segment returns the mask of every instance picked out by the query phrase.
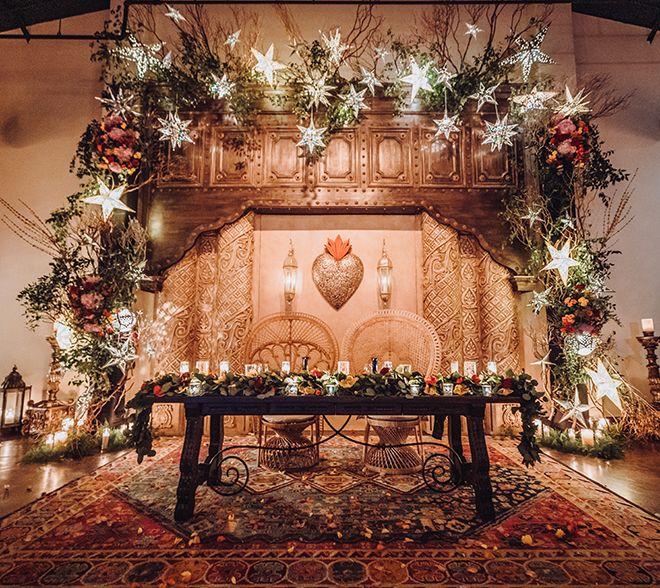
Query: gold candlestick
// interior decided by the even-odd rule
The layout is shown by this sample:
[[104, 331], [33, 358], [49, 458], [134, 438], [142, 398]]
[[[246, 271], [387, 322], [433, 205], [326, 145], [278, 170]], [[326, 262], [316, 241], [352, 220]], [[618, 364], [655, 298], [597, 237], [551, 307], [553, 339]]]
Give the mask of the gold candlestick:
[[637, 338], [647, 352], [647, 362], [648, 378], [650, 389], [653, 399], [653, 403], [660, 406], [660, 367], [657, 362], [656, 350], [660, 341], [660, 336], [654, 336], [653, 332], [647, 333], [645, 332], [643, 336]]

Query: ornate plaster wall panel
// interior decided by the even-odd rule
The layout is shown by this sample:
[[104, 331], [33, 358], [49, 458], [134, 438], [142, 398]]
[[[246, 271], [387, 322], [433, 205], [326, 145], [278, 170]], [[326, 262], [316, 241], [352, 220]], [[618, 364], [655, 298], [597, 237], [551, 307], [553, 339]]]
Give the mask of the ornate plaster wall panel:
[[412, 186], [411, 160], [411, 152], [412, 138], [411, 129], [405, 128], [392, 129], [384, 127], [368, 129], [368, 141], [370, 156], [369, 186]]
[[300, 131], [289, 128], [280, 128], [278, 129], [268, 129], [265, 134], [264, 177], [264, 185], [269, 186], [300, 186], [303, 181], [305, 160], [302, 156], [302, 148], [295, 146], [301, 139]]
[[357, 187], [359, 181], [358, 146], [356, 130], [340, 132], [332, 136], [322, 157], [318, 164], [319, 181], [318, 186], [324, 186]]
[[420, 152], [421, 168], [421, 185], [433, 187], [463, 187], [466, 183], [462, 142], [462, 133], [451, 133], [449, 139], [445, 139], [444, 135], [436, 136], [436, 130], [429, 127], [420, 127], [420, 141], [421, 147]]
[[213, 128], [211, 134], [211, 164], [210, 187], [225, 187], [231, 185], [250, 185], [252, 169], [251, 158], [251, 151], [247, 145], [242, 131], [234, 131], [217, 128]]
[[484, 128], [474, 126], [471, 130], [473, 162], [473, 183], [475, 187], [494, 188], [514, 185], [515, 171], [512, 166], [516, 156], [515, 149], [511, 151], [505, 149], [501, 150], [491, 150], [490, 144], [483, 145], [484, 135]]

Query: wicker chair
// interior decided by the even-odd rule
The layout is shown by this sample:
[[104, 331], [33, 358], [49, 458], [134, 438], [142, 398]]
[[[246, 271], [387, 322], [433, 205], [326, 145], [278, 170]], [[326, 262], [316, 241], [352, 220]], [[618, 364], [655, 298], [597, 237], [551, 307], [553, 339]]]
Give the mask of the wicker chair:
[[[355, 372], [365, 365], [370, 365], [372, 356], [377, 356], [380, 362], [391, 361], [393, 366], [409, 363], [413, 369], [427, 375], [437, 373], [440, 367], [440, 341], [431, 323], [411, 312], [394, 310], [381, 310], [373, 313], [359, 320], [349, 327], [343, 339], [340, 357], [349, 361]], [[365, 447], [363, 456], [365, 467], [376, 472], [402, 474], [420, 471], [423, 465], [424, 457], [422, 442], [422, 419], [418, 416], [397, 415], [393, 416], [367, 416], [364, 439], [367, 444], [372, 429], [379, 437], [379, 447]], [[412, 447], [391, 447], [405, 443], [410, 434], [414, 435], [417, 451]]]
[[[283, 361], [289, 361], [293, 372], [302, 370], [302, 357], [309, 357], [308, 367], [323, 370], [335, 370], [338, 353], [338, 346], [335, 336], [327, 325], [313, 316], [300, 313], [281, 313], [267, 316], [254, 325], [246, 343], [245, 364], [261, 363], [269, 368], [279, 370]], [[259, 448], [258, 463], [267, 468], [280, 471], [306, 469], [319, 463], [319, 452], [318, 445], [311, 448], [300, 448], [313, 443], [319, 443], [323, 434], [322, 417], [315, 415], [267, 415], [256, 418], [255, 427], [257, 431]], [[308, 438], [303, 434], [309, 427], [310, 433]]]

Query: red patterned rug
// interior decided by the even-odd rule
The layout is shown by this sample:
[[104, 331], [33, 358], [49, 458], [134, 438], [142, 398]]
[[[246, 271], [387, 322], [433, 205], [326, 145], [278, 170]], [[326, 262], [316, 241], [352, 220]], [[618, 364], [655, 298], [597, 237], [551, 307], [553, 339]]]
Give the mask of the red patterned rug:
[[0, 521], [0, 586], [159, 586], [273, 586], [489, 586], [660, 586], [660, 520], [547, 457], [531, 471], [518, 466], [519, 456], [513, 442], [488, 440], [497, 520], [484, 524], [475, 517], [472, 490], [463, 487], [447, 494], [432, 494], [416, 476], [381, 476], [362, 470], [356, 448], [345, 446], [324, 448], [320, 467], [296, 476], [256, 469], [253, 453], [242, 455], [253, 471], [247, 489], [233, 497], [219, 497], [205, 486], [198, 489], [196, 515], [184, 524], [172, 520], [181, 439], [158, 440], [156, 457], [137, 466], [134, 454], [122, 457]]

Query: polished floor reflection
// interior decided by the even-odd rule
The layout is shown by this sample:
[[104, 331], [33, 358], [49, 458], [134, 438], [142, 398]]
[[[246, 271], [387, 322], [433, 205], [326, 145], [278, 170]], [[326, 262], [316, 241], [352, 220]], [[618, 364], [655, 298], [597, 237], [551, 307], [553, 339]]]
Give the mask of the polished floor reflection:
[[[29, 439], [12, 437], [0, 439], [0, 519], [37, 499], [43, 494], [47, 494], [80, 477], [91, 473], [99, 467], [124, 454], [124, 452], [97, 455], [78, 460], [66, 460], [59, 463], [23, 465], [21, 460], [29, 446]], [[545, 459], [554, 459], [581, 473], [617, 494], [627, 499], [660, 518], [660, 443], [651, 443], [639, 443], [627, 451], [625, 459], [608, 461], [567, 454], [545, 449]]]

